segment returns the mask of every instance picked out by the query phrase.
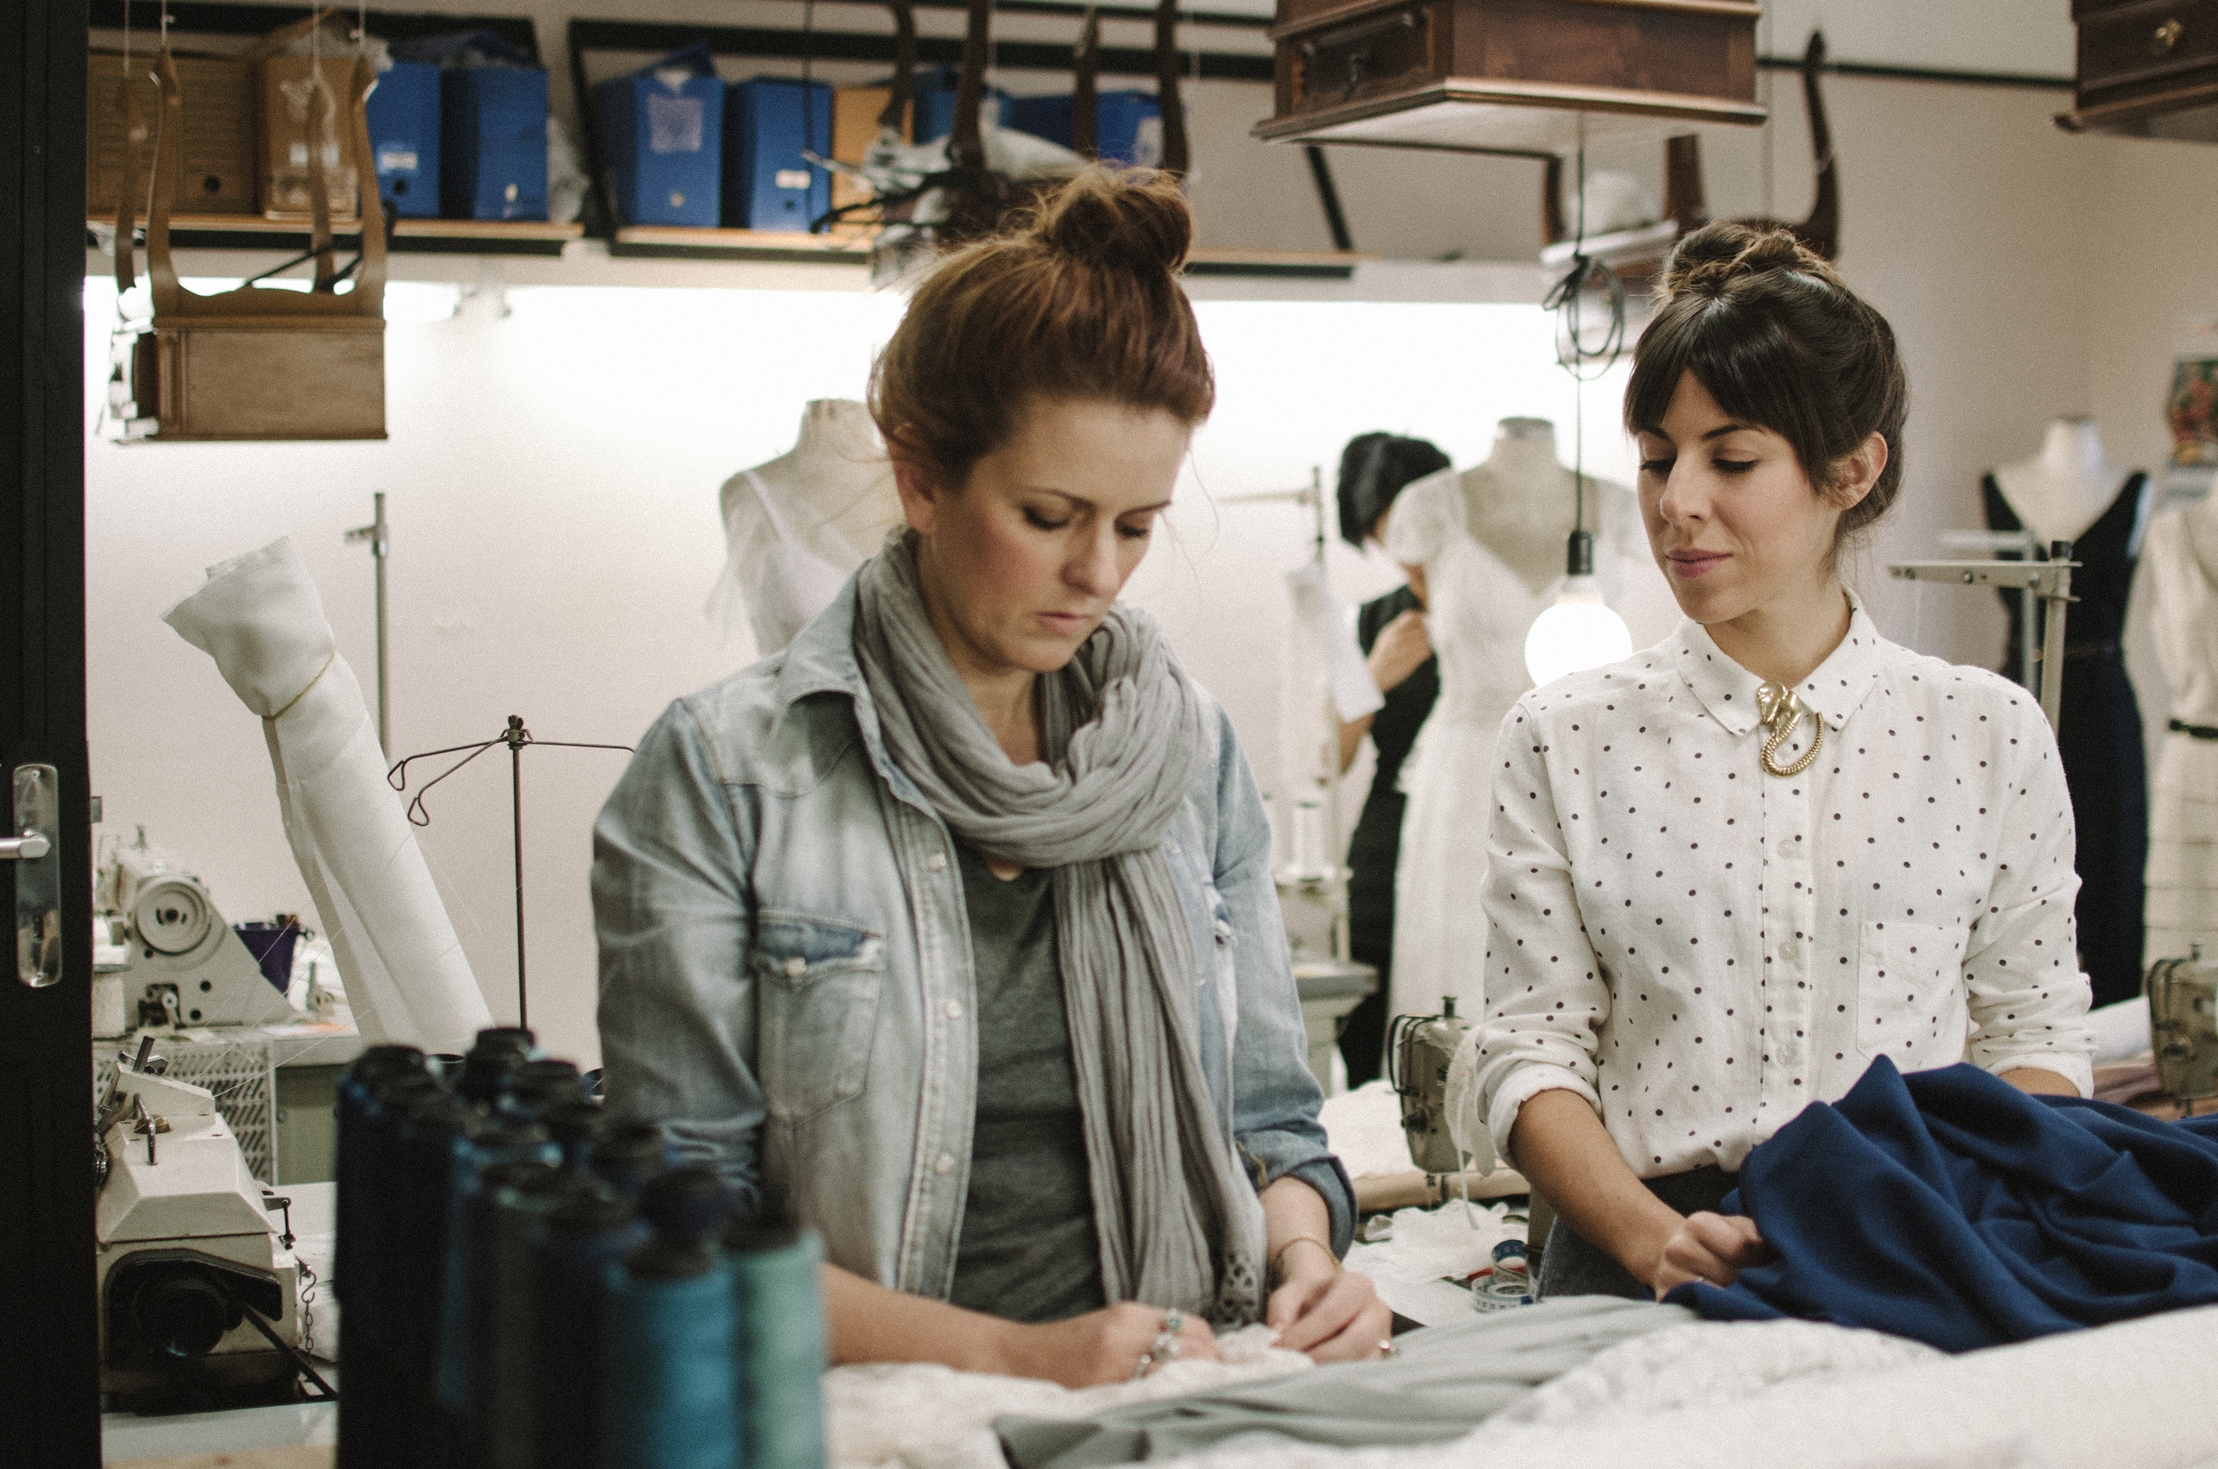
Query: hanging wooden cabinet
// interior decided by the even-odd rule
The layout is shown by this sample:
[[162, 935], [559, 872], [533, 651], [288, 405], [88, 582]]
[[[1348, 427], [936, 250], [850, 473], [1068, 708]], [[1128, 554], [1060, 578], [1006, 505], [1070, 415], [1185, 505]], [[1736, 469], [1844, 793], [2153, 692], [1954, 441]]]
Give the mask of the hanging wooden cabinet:
[[1677, 131], [1689, 123], [1761, 124], [1767, 113], [1756, 102], [1755, 27], [1761, 8], [1748, 0], [1280, 0], [1272, 37], [1276, 54], [1276, 115], [1253, 130], [1262, 140], [1388, 146], [1547, 157], [1572, 153], [1583, 137], [1608, 133]]
[[2072, 132], [2095, 132], [2218, 143], [2218, 0], [2073, 0], [2077, 48], [2075, 108], [2057, 117], [2058, 125]]

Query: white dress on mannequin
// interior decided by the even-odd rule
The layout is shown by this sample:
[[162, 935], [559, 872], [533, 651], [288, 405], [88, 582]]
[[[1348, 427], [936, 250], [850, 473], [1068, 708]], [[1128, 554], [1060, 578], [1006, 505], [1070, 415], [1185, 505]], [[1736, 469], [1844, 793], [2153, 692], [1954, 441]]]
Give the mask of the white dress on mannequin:
[[721, 489], [720, 502], [728, 543], [728, 559], [708, 604], [708, 613], [728, 635], [737, 608], [744, 606], [761, 657], [781, 650], [807, 621], [827, 606], [856, 567], [876, 551], [901, 514], [890, 465], [866, 406], [849, 400], [816, 400], [806, 405], [796, 446], [781, 457], [732, 476]]
[[[1465, 472], [1443, 471], [1404, 488], [1387, 519], [1386, 549], [1399, 563], [1424, 569], [1427, 627], [1439, 661], [1440, 695], [1405, 768], [1406, 809], [1396, 876], [1396, 907], [1390, 1015], [1439, 1013], [1443, 996], [1455, 996], [1459, 1016], [1482, 1016], [1485, 921], [1480, 905], [1485, 866], [1493, 747], [1504, 716], [1531, 684], [1523, 659], [1526, 634], [1538, 612], [1551, 605], [1564, 574], [1565, 543], [1573, 522], [1573, 474], [1555, 458], [1553, 427], [1542, 419], [1506, 419], [1487, 462]], [[1679, 615], [1649, 554], [1636, 499], [1622, 486], [1587, 478], [1585, 523], [1595, 536], [1595, 573], [1606, 600], [1625, 617], [1638, 649], [1675, 628]]]
[[[2144, 962], [2189, 955], [2191, 943], [2204, 942], [2218, 956], [2218, 740], [2171, 728], [2162, 742], [2151, 785]], [[2152, 621], [2158, 653], [2172, 691], [2169, 719], [2199, 729], [2218, 729], [2218, 504], [2207, 501], [2155, 519], [2146, 534], [2141, 562], [2153, 593]]]

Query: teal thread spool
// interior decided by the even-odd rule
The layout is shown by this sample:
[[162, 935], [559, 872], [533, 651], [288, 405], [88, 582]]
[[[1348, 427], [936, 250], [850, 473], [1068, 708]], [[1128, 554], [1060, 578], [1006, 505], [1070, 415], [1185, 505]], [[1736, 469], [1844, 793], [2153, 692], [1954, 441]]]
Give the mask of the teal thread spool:
[[820, 1235], [783, 1223], [746, 1222], [727, 1230], [724, 1240], [736, 1279], [739, 1300], [741, 1412], [748, 1469], [824, 1469], [827, 1459], [821, 1388], [827, 1357], [819, 1268], [823, 1255]]
[[477, 1410], [474, 1423], [481, 1461], [498, 1469], [536, 1469], [538, 1458], [533, 1440], [534, 1385], [537, 1371], [534, 1250], [546, 1231], [547, 1217], [574, 1190], [590, 1186], [551, 1164], [507, 1164], [488, 1172], [492, 1193], [491, 1260], [478, 1296], [473, 1387]]
[[658, 1230], [654, 1238], [632, 1250], [610, 1274], [603, 1337], [602, 1469], [739, 1469], [742, 1464], [738, 1356], [738, 1296], [733, 1268], [710, 1242], [729, 1213], [729, 1196], [711, 1170], [693, 1166], [658, 1176], [645, 1188], [640, 1207]]

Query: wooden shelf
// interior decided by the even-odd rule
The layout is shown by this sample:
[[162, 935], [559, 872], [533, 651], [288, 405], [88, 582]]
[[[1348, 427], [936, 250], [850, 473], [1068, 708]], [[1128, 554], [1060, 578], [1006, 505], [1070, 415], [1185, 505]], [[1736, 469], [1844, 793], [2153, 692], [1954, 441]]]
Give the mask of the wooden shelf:
[[1380, 259], [1378, 255], [1339, 251], [1284, 251], [1202, 248], [1191, 251], [1185, 273], [1190, 276], [1333, 280], [1351, 280], [1357, 264]]
[[869, 265], [872, 236], [851, 230], [835, 234], [673, 226], [626, 226], [616, 229], [609, 250], [612, 257], [706, 260], [745, 260], [785, 263], [820, 263]]
[[[539, 221], [492, 221], [404, 218], [397, 222], [391, 248], [396, 253], [426, 253], [560, 256], [565, 245], [584, 236], [582, 224]], [[177, 214], [171, 220], [171, 243], [178, 249], [306, 249], [310, 235], [305, 222], [272, 220], [253, 215]], [[336, 240], [359, 240], [359, 221], [335, 221], [332, 229]], [[88, 220], [88, 226], [112, 226], [112, 220]]]

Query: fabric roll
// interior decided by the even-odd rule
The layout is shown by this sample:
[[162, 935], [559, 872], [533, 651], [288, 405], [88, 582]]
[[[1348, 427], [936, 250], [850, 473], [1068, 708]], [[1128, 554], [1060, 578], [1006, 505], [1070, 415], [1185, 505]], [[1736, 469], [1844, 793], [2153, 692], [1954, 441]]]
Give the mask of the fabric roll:
[[264, 723], [286, 834], [337, 958], [357, 1028], [366, 1044], [412, 1044], [431, 1052], [460, 1053], [492, 1019], [398, 798], [385, 779], [386, 765], [356, 677], [337, 647], [313, 581], [286, 538], [209, 569], [207, 583], [163, 615], [181, 636], [213, 657], [223, 678]]
[[1003, 1417], [994, 1423], [1009, 1461], [1019, 1469], [1065, 1469], [1182, 1457], [1221, 1447], [1261, 1450], [1293, 1443], [1353, 1447], [1446, 1443], [1523, 1400], [1543, 1383], [1584, 1365], [1609, 1348], [1655, 1331], [1686, 1324], [1694, 1318], [1678, 1307], [1600, 1297], [1581, 1297], [1493, 1314], [1471, 1322], [1421, 1329], [1397, 1338], [1397, 1355], [1383, 1360], [1328, 1366], [1275, 1381], [1129, 1405], [1074, 1422]]

